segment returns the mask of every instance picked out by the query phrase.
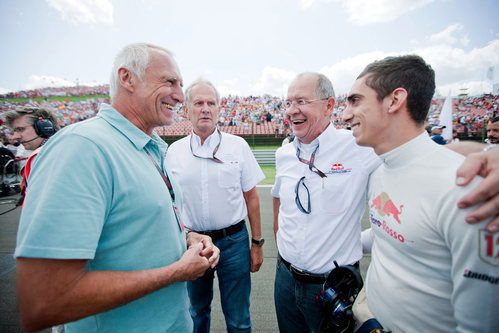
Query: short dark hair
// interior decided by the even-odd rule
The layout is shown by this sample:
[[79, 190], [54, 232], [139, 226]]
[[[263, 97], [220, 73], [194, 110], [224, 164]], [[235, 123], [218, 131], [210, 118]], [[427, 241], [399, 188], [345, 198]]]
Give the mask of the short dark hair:
[[406, 55], [395, 57], [388, 57], [372, 63], [368, 65], [358, 77], [358, 79], [367, 75], [366, 85], [376, 91], [378, 100], [381, 101], [397, 88], [403, 88], [408, 92], [407, 103], [407, 108], [411, 118], [418, 124], [423, 124], [427, 116], [433, 95], [435, 91], [435, 74], [432, 68], [420, 57], [416, 55]]
[[499, 121], [499, 116], [494, 116], [490, 121], [490, 123], [494, 123], [498, 121]]

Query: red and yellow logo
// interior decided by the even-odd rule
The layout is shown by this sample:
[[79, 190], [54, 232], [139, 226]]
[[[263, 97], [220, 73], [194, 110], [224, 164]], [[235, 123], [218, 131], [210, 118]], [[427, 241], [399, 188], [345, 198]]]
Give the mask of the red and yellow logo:
[[371, 208], [375, 208], [377, 210], [378, 214], [384, 217], [385, 215], [389, 216], [393, 215], [393, 218], [400, 224], [401, 222], [398, 215], [402, 213], [403, 204], [398, 208], [389, 197], [387, 193], [383, 192], [375, 198], [372, 202]]

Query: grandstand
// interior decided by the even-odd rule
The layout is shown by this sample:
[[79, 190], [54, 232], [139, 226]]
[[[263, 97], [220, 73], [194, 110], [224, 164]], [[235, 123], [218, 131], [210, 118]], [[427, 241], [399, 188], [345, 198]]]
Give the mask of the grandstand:
[[[221, 98], [220, 116], [218, 124], [221, 131], [244, 137], [253, 146], [260, 144], [265, 145], [278, 145], [290, 128], [289, 124], [284, 116], [283, 100], [279, 97], [275, 97], [267, 95], [242, 97], [229, 95]], [[0, 134], [4, 139], [10, 137], [10, 130], [3, 123], [3, 112], [24, 105], [48, 107], [57, 114], [61, 127], [89, 118], [95, 115], [101, 103], [109, 103], [109, 85], [104, 85], [92, 87], [81, 86], [73, 87], [53, 87], [8, 93], [0, 96]], [[460, 96], [453, 99], [453, 117], [454, 127], [461, 139], [469, 139], [482, 140], [484, 136], [484, 130], [487, 121], [498, 114], [499, 108], [499, 95], [484, 94], [479, 96]], [[172, 142], [181, 137], [188, 135], [192, 130], [192, 126], [180, 108], [176, 114], [174, 125], [159, 127], [155, 131], [168, 142]], [[342, 113], [346, 106], [346, 99], [344, 95], [340, 95], [337, 99], [334, 113], [334, 126], [338, 128], [348, 128], [341, 120]], [[444, 99], [437, 98], [432, 101], [428, 119], [429, 126], [437, 123]]]
[[[275, 136], [275, 128], [274, 124], [270, 122], [256, 124], [258, 123], [243, 123], [243, 124], [228, 126], [230, 125], [220, 125], [219, 128], [222, 132], [240, 136], [254, 135], [258, 135]], [[157, 127], [155, 130], [157, 134], [163, 137], [181, 137], [190, 134], [192, 130], [192, 126], [191, 122], [187, 119], [183, 119], [175, 122], [171, 126], [167, 126]], [[282, 135], [278, 136], [281, 137]]]

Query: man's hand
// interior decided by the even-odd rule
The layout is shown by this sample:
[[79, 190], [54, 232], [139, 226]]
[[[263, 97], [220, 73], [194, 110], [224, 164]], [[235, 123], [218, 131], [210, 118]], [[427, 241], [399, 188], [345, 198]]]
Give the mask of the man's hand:
[[187, 244], [189, 248], [202, 242], [203, 247], [201, 253], [199, 254], [203, 256], [208, 259], [211, 268], [215, 268], [218, 263], [220, 255], [220, 250], [213, 243], [211, 237], [193, 232], [192, 231], [187, 234]]
[[199, 242], [199, 243], [191, 245], [188, 249], [182, 256], [178, 263], [181, 267], [182, 276], [182, 280], [186, 281], [189, 280], [195, 280], [200, 277], [204, 275], [205, 271], [210, 267], [210, 261], [201, 253], [204, 247], [203, 243]]
[[252, 243], [251, 245], [250, 254], [250, 270], [251, 272], [255, 272], [259, 271], [264, 259], [263, 253], [263, 249], [262, 247]]
[[475, 223], [491, 217], [495, 218], [487, 225], [486, 229], [490, 232], [495, 232], [499, 230], [499, 146], [486, 152], [475, 153], [468, 155], [466, 159], [457, 172], [457, 177], [456, 181], [457, 185], [463, 186], [468, 184], [472, 180], [474, 176], [479, 175], [485, 178], [475, 189], [461, 199], [458, 203], [458, 208], [466, 208], [485, 201], [485, 203], [467, 215], [466, 220], [469, 223]]
[[352, 307], [352, 312], [353, 310], [354, 317], [356, 324], [356, 328], [358, 328], [365, 322], [370, 319], [375, 318], [370, 309], [368, 305], [365, 290], [365, 285], [358, 294]]
[[[353, 314], [355, 322], [355, 326], [354, 331], [359, 332], [365, 332], [369, 331], [372, 332], [376, 331], [381, 332], [387, 332], [383, 328], [381, 324], [377, 321], [374, 315], [369, 308], [367, 300], [364, 286], [358, 294], [352, 307]], [[380, 330], [372, 329], [376, 328]]]

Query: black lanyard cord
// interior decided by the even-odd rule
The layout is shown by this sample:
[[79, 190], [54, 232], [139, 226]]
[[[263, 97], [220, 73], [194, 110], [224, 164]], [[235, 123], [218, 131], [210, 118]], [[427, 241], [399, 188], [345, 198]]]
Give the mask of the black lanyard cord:
[[322, 178], [326, 178], [327, 176], [320, 170], [314, 165], [315, 155], [319, 147], [319, 145], [317, 145], [317, 146], [311, 155], [310, 160], [310, 161], [304, 159], [300, 157], [300, 150], [298, 146], [297, 147], [297, 151], [296, 155], [299, 161], [305, 164], [307, 164], [310, 170], [311, 171], [317, 174]]
[[190, 143], [190, 148], [192, 155], [196, 157], [201, 158], [209, 159], [221, 164], [224, 163], [224, 162], [217, 158], [215, 155], [217, 152], [220, 146], [222, 138], [221, 132], [220, 132], [217, 127], [217, 131], [219, 135], [219, 141], [217, 145], [213, 151], [212, 156], [213, 157], [204, 157], [196, 155], [193, 150], [192, 144], [192, 140], [194, 136], [194, 134], [191, 134]]

